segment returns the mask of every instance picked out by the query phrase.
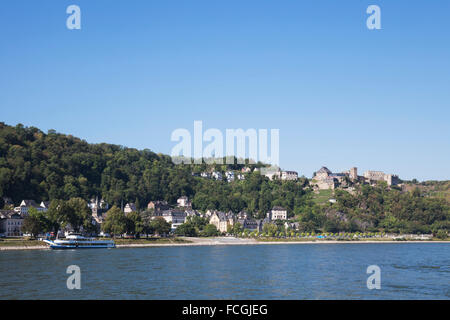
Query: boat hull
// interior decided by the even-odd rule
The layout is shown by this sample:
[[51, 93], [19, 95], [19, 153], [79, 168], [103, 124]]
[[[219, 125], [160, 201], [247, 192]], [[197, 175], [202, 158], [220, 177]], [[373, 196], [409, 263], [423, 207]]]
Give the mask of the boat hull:
[[48, 244], [51, 249], [65, 250], [66, 249], [100, 249], [111, 248], [115, 248], [115, 244], [113, 242], [99, 243], [56, 243], [52, 241], [48, 240], [44, 240], [45, 243]]

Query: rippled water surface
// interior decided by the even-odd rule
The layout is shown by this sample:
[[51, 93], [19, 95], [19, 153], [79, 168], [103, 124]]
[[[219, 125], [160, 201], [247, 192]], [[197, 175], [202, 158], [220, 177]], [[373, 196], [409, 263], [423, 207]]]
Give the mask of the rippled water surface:
[[[450, 299], [450, 243], [400, 243], [396, 244], [326, 244], [177, 247], [105, 249], [55, 251], [48, 250], [10, 251], [0, 252], [0, 299]], [[68, 290], [66, 286], [66, 268], [70, 265], [78, 265], [81, 269], [81, 290]], [[366, 271], [369, 265], [378, 265], [381, 269], [381, 290], [368, 290], [366, 284], [368, 275]]]

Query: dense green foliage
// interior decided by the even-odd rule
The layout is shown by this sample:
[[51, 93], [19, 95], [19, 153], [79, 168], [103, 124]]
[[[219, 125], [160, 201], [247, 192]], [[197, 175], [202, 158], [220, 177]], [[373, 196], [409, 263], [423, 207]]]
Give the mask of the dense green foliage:
[[308, 232], [337, 232], [341, 231], [352, 232], [373, 232], [380, 231], [396, 233], [436, 233], [440, 230], [450, 230], [450, 205], [445, 199], [428, 197], [420, 193], [419, 189], [415, 189], [411, 192], [404, 192], [394, 189], [389, 189], [385, 183], [381, 183], [375, 187], [364, 185], [357, 188], [354, 194], [341, 190], [335, 190], [335, 196], [337, 201], [334, 205], [330, 203], [320, 206], [316, 205], [309, 207], [306, 211], [299, 215], [300, 230]]

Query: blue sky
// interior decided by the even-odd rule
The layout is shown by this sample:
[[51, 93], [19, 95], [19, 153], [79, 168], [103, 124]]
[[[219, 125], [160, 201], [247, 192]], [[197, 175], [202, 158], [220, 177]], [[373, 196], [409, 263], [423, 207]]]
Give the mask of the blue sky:
[[[0, 120], [14, 126], [18, 123], [75, 135], [92, 143], [107, 142], [169, 154], [175, 143], [170, 141], [171, 132], [179, 127], [193, 130], [193, 120], [202, 120], [204, 128], [280, 129], [280, 161], [282, 168], [296, 170], [307, 177], [324, 165], [336, 172], [355, 166], [362, 172], [369, 169], [395, 173], [406, 179], [450, 179], [450, 42], [450, 1], [327, 1], [203, 0], [181, 1], [168, 0], [150, 1], [51, 0], [41, 1], [3, 0], [0, 4]], [[66, 29], [66, 7], [72, 4], [80, 6], [82, 14], [82, 30]], [[380, 5], [382, 30], [368, 30], [366, 8], [371, 4]]]

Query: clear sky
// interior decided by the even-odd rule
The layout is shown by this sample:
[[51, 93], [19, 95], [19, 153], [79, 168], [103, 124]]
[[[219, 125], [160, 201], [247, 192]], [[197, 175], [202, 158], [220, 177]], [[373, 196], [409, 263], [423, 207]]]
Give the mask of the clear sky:
[[[336, 172], [357, 166], [359, 171], [378, 170], [396, 174], [405, 179], [450, 179], [450, 1], [362, 0], [335, 1], [265, 0], [163, 0], [69, 0], [1, 0], [0, 5], [0, 120], [13, 126], [18, 123], [75, 135], [92, 143], [105, 142], [170, 154], [175, 143], [170, 141], [171, 132], [179, 127], [193, 130], [193, 120], [202, 120], [204, 128], [280, 129], [280, 164], [283, 169], [296, 170], [307, 177], [324, 165]], [[71, 3], [81, 7], [81, 30], [68, 30], [66, 9]], [[381, 30], [368, 30], [366, 9], [371, 3], [381, 7]]]

